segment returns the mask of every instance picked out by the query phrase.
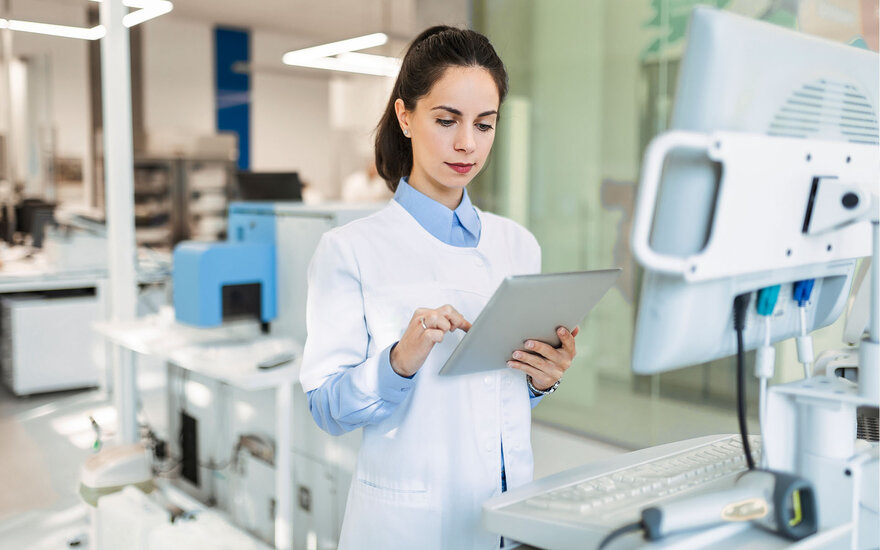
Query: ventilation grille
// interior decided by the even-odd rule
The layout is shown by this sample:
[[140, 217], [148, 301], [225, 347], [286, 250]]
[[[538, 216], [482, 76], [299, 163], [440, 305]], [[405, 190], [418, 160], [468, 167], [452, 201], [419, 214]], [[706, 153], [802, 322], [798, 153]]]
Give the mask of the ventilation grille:
[[880, 141], [878, 134], [878, 117], [865, 94], [852, 84], [822, 79], [806, 84], [792, 93], [771, 122], [767, 134], [777, 136], [820, 139], [877, 145]]
[[859, 407], [857, 410], [857, 438], [873, 442], [880, 440], [880, 422], [878, 422], [878, 407]]

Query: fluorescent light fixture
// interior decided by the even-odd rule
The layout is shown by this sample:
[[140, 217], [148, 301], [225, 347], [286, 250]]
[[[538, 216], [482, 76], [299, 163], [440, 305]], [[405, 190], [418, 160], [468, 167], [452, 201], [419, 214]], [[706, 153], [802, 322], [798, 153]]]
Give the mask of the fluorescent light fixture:
[[385, 44], [389, 37], [383, 33], [375, 33], [359, 37], [288, 52], [282, 56], [282, 61], [287, 65], [372, 75], [381, 76], [396, 76], [399, 71], [401, 60], [397, 58], [353, 52]]
[[0, 28], [7, 28], [14, 31], [28, 32], [70, 38], [74, 38], [90, 40], [94, 40], [102, 38], [105, 34], [105, 30], [103, 26], [99, 25], [89, 28], [33, 22], [31, 21], [9, 20], [1, 20]]
[[[51, 24], [28, 21], [0, 19], [0, 29], [7, 28], [11, 30], [71, 38], [90, 40], [97, 40], [105, 37], [106, 31], [102, 24], [90, 28]], [[169, 12], [173, 9], [173, 3], [167, 0], [123, 0], [124, 5], [137, 10], [123, 16], [123, 24], [127, 27], [131, 27]], [[103, 0], [91, 0], [100, 3]]]
[[296, 65], [298, 61], [309, 60], [337, 55], [341, 53], [355, 51], [377, 46], [387, 43], [388, 37], [385, 33], [375, 33], [367, 35], [293, 51], [285, 53], [282, 59], [283, 62], [290, 65]]

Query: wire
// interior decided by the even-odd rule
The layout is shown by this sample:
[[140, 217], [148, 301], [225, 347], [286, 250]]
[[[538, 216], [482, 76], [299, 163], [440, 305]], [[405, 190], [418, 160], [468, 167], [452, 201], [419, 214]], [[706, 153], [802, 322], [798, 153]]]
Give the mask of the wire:
[[755, 465], [748, 438], [746, 419], [745, 384], [746, 380], [745, 365], [745, 353], [743, 337], [746, 311], [751, 297], [750, 293], [737, 295], [734, 301], [734, 326], [737, 337], [737, 413], [740, 431], [745, 457], [750, 470], [754, 469]]
[[813, 353], [812, 340], [807, 331], [808, 328], [806, 316], [806, 309], [808, 305], [815, 282], [815, 278], [806, 280], [798, 281], [793, 285], [793, 299], [798, 302], [800, 323], [800, 336], [796, 337], [796, 342], [798, 359], [803, 365], [805, 378], [810, 378], [812, 374]]
[[600, 543], [597, 550], [602, 550], [615, 539], [626, 534], [644, 529], [643, 523], [640, 521], [628, 524], [616, 529], [607, 535]]
[[804, 378], [810, 378], [812, 373], [812, 341], [810, 337], [807, 333], [806, 307], [799, 307], [800, 327], [800, 336], [796, 338], [797, 343], [798, 359], [803, 364], [804, 374]]

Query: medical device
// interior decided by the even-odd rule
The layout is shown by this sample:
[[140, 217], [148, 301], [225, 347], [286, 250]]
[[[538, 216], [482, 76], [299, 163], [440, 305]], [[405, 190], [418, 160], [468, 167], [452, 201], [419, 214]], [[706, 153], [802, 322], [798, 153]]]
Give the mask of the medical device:
[[738, 476], [733, 487], [727, 490], [715, 491], [683, 499], [675, 500], [644, 509], [641, 515], [641, 523], [648, 540], [659, 540], [670, 535], [725, 523], [752, 521], [763, 528], [792, 540], [799, 540], [814, 534], [817, 529], [817, 505], [812, 486], [805, 479], [789, 474], [756, 469], [746, 471]]
[[[876, 53], [842, 45], [702, 6], [693, 11], [670, 132], [658, 136], [646, 150], [633, 228], [633, 252], [644, 269], [631, 368], [638, 374], [652, 374], [737, 354], [741, 370], [746, 350], [794, 337], [834, 322], [845, 308], [858, 258], [879, 253], [877, 183], [880, 166], [877, 111], [880, 106], [880, 64]], [[860, 408], [876, 409], [880, 396], [877, 324], [880, 320], [878, 270], [872, 270], [872, 310], [869, 337], [861, 342], [858, 383], [827, 375], [771, 388], [767, 397], [767, 427], [760, 444], [769, 470], [799, 478], [799, 494], [812, 494], [816, 503], [816, 534], [807, 539], [820, 548], [868, 548], [876, 545], [878, 526], [878, 452], [876, 443], [856, 439], [856, 411]], [[490, 500], [484, 507], [484, 524], [499, 533], [544, 548], [589, 548], [617, 529], [646, 530], [641, 511], [696, 497], [723, 503], [737, 490], [735, 481], [752, 461], [746, 450], [758, 443], [750, 437], [739, 463], [715, 449], [706, 452], [701, 441], [675, 444], [682, 457], [670, 459], [667, 445], [618, 457], [588, 472], [575, 469]], [[752, 522], [731, 524], [662, 540], [663, 548], [738, 548], [767, 543], [765, 531], [747, 528]], [[528, 499], [562, 500], [573, 494], [577, 504], [563, 517], [525, 516], [520, 511]], [[596, 499], [568, 490], [598, 478], [636, 484]], [[756, 307], [758, 291], [781, 285], [769, 328]], [[633, 455], [639, 455], [638, 472], [657, 471], [658, 488], [631, 474]], [[637, 540], [626, 536], [608, 548], [633, 548]], [[716, 478], [705, 472], [722, 466], [739, 470]], [[749, 479], [767, 479], [765, 470], [749, 468]], [[664, 474], [670, 463], [681, 469]]]

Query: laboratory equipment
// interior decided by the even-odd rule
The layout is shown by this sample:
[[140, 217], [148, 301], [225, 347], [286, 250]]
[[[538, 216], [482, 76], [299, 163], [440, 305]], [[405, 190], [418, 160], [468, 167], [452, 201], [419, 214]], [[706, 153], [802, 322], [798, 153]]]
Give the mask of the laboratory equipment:
[[817, 529], [817, 504], [811, 484], [802, 478], [789, 474], [761, 469], [751, 469], [737, 476], [734, 486], [726, 490], [716, 490], [687, 498], [680, 498], [641, 510], [641, 523], [649, 540], [658, 540], [677, 534], [726, 523], [750, 521], [771, 532], [779, 534], [791, 540], [799, 540], [814, 534]]
[[[95, 289], [34, 292], [23, 294], [8, 294], [0, 298], [3, 331], [0, 335], [0, 364], [3, 382], [15, 394], [20, 396], [46, 392], [98, 386], [102, 375], [97, 363], [98, 341], [91, 329], [91, 324], [101, 318], [100, 301]], [[53, 335], [49, 346], [46, 342], [46, 334]]]
[[[679, 78], [670, 128], [702, 135], [669, 133], [659, 138], [645, 162], [661, 163], [644, 169], [645, 180], [656, 194], [640, 189], [640, 215], [634, 218], [633, 251], [645, 268], [635, 332], [632, 368], [638, 374], [651, 374], [732, 355], [737, 351], [729, 313], [734, 296], [743, 292], [799, 280], [816, 279], [806, 318], [808, 332], [832, 323], [845, 306], [857, 257], [870, 256], [870, 227], [853, 226], [818, 239], [807, 239], [802, 232], [813, 176], [833, 175], [844, 181], [861, 177], [862, 183], [876, 182], [878, 99], [878, 54], [727, 13], [701, 8], [694, 10]], [[786, 307], [774, 319], [771, 338], [773, 343], [799, 334], [798, 308]], [[750, 322], [745, 335], [747, 350], [757, 347], [763, 332]], [[719, 150], [707, 133], [730, 132]], [[788, 138], [756, 143], [754, 135]], [[792, 189], [786, 183], [808, 178], [805, 184]]]
[[271, 242], [201, 242], [185, 241], [175, 247], [173, 255], [173, 299], [176, 319], [180, 322], [201, 327], [216, 327], [229, 320], [241, 318], [253, 318], [266, 324], [276, 318], [276, 279], [275, 250]]
[[[495, 497], [484, 505], [483, 525], [491, 531], [501, 533], [506, 537], [541, 548], [564, 550], [580, 550], [597, 547], [600, 541], [614, 528], [639, 520], [642, 509], [677, 497], [701, 495], [734, 487], [737, 478], [746, 468], [742, 445], [738, 436], [714, 435], [657, 446], [585, 465], [538, 480]], [[751, 436], [752, 447], [760, 451], [760, 438]]]
[[[274, 339], [283, 338], [302, 343], [306, 337], [305, 316], [308, 264], [321, 237], [326, 231], [377, 211], [380, 205], [331, 205], [311, 206], [296, 202], [239, 202], [229, 205], [228, 243], [244, 246], [253, 244], [272, 247], [275, 263], [277, 314], [268, 326], [268, 332], [250, 348], [246, 336], [225, 342], [202, 342], [199, 357], [173, 352], [170, 363], [180, 365], [169, 370], [169, 437], [172, 456], [181, 456], [177, 438], [183, 428], [182, 411], [190, 416], [187, 441], [196, 443], [186, 459], [197, 466], [197, 482], [176, 478], [173, 484], [201, 502], [215, 502], [219, 509], [228, 510], [239, 525], [268, 542], [287, 548], [334, 547], [339, 533], [360, 434], [354, 433], [341, 437], [330, 436], [316, 426], [309, 411], [304, 392], [293, 391], [284, 415], [277, 414], [276, 405], [280, 392], [274, 396], [245, 382], [248, 378], [281, 377], [289, 367], [288, 360], [298, 361], [302, 351], [267, 346]], [[242, 434], [273, 434], [275, 448], [284, 448], [280, 434], [291, 434], [292, 453], [277, 453], [272, 462], [240, 451], [236, 462], [230, 459]], [[217, 366], [252, 365], [252, 372], [241, 372], [225, 381], [212, 375], [220, 369], [193, 369], [194, 359]], [[292, 517], [291, 539], [279, 540], [279, 517]]]
[[[733, 303], [762, 289], [781, 284], [781, 298], [772, 319], [770, 342], [777, 342], [832, 323], [844, 310], [858, 257], [878, 255], [876, 182], [880, 167], [878, 151], [878, 54], [834, 43], [709, 8], [694, 9], [677, 92], [672, 131], [657, 137], [646, 151], [633, 229], [633, 252], [645, 269], [631, 365], [635, 373], [652, 374], [752, 350], [765, 341], [765, 325], [751, 306], [736, 328]], [[794, 474], [807, 482], [818, 504], [818, 533], [807, 540], [820, 548], [869, 548], [876, 545], [878, 526], [878, 446], [856, 439], [856, 409], [877, 407], [879, 390], [875, 315], [870, 337], [862, 342], [857, 385], [842, 378], [824, 377], [773, 387], [767, 401], [767, 428], [762, 447], [770, 470]], [[662, 445], [539, 481], [486, 502], [483, 524], [499, 533], [544, 548], [582, 548], [630, 522], [643, 532], [639, 515], [646, 506], [666, 504], [688, 495], [666, 493], [638, 498], [644, 485], [595, 501], [576, 495], [577, 511], [562, 519], [521, 514], [523, 497], [550, 500], [596, 476], [632, 476], [625, 466], [667, 448]], [[713, 548], [787, 545], [741, 523], [663, 540], [663, 547]], [[702, 475], [706, 466], [697, 459], [681, 475], [693, 478], [693, 493], [732, 489]], [[631, 548], [645, 543], [631, 536], [615, 541], [614, 548]], [[616, 525], [591, 523], [594, 517], [618, 520]], [[816, 280], [811, 294], [798, 291], [810, 280]], [[697, 444], [683, 441], [679, 450], [697, 449]], [[645, 460], [650, 469], [660, 462]]]

